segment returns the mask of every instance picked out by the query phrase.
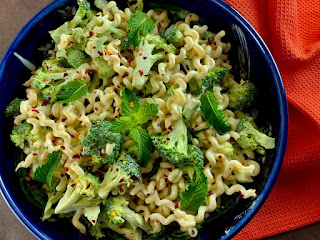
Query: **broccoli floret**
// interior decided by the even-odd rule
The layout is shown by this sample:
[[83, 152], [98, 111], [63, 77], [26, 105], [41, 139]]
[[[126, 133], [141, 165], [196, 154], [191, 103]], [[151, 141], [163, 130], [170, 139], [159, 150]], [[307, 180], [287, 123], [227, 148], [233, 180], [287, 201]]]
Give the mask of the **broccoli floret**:
[[98, 192], [99, 196], [103, 198], [108, 197], [110, 191], [115, 188], [123, 184], [127, 184], [128, 188], [132, 183], [138, 183], [141, 181], [141, 177], [140, 168], [137, 162], [126, 152], [122, 151], [116, 163], [112, 164], [109, 168], [104, 177], [104, 179]]
[[120, 133], [113, 133], [109, 131], [110, 127], [110, 122], [106, 121], [97, 120], [93, 121], [88, 134], [86, 138], [81, 143], [83, 147], [83, 154], [92, 156], [92, 158], [95, 163], [112, 164], [115, 162], [118, 157], [122, 144], [122, 138]]
[[184, 109], [182, 113], [184, 117], [186, 125], [188, 126], [194, 114], [198, 111], [201, 104], [202, 103], [198, 100], [193, 98], [189, 98], [186, 105], [185, 105]]
[[198, 163], [203, 166], [203, 162], [204, 156], [202, 150], [196, 146], [188, 143], [187, 132], [187, 128], [182, 118], [178, 119], [170, 128], [162, 133], [161, 136], [154, 136], [156, 135], [151, 136], [152, 141], [155, 147], [159, 153], [161, 157], [163, 157], [174, 164], [184, 164], [193, 162], [194, 163]]
[[90, 3], [86, 0], [77, 0], [77, 2], [81, 9], [82, 7], [83, 9], [88, 11], [89, 9], [90, 11]]
[[31, 132], [33, 128], [32, 124], [26, 122], [22, 122], [17, 126], [14, 127], [10, 136], [11, 141], [18, 147], [20, 147], [22, 150], [24, 147], [26, 142], [27, 143], [31, 145], [38, 140], [39, 140], [39, 135], [35, 135], [31, 134]]
[[178, 27], [177, 27], [173, 25], [165, 30], [163, 30], [160, 32], [160, 36], [165, 39], [166, 42], [171, 43], [175, 43], [179, 44], [183, 43], [183, 36]]
[[264, 155], [265, 153], [265, 149], [273, 149], [275, 146], [275, 139], [266, 135], [266, 134], [262, 133], [255, 128], [254, 125], [254, 121], [252, 117], [246, 117], [241, 120], [238, 122], [236, 132], [238, 132], [240, 136], [236, 141], [239, 146], [244, 149], [248, 149], [256, 151], [261, 154]]
[[104, 236], [103, 231], [104, 227], [110, 229], [124, 236], [129, 239], [142, 239], [142, 234], [141, 229], [149, 233], [152, 231], [151, 227], [143, 218], [139, 213], [137, 213], [128, 207], [129, 201], [125, 196], [121, 196], [110, 196], [106, 201], [106, 203], [101, 212], [98, 218], [98, 223], [90, 229], [89, 233], [98, 239]]
[[5, 116], [7, 117], [12, 116], [16, 116], [20, 114], [20, 108], [21, 102], [27, 100], [25, 99], [16, 98], [6, 107], [5, 112]]
[[98, 177], [86, 172], [84, 176], [76, 179], [69, 179], [68, 186], [67, 184], [67, 189], [63, 196], [59, 201], [55, 209], [55, 214], [68, 213], [76, 210], [81, 209], [92, 206], [96, 206], [105, 201], [97, 196], [97, 192], [100, 185], [100, 181]]
[[255, 86], [252, 82], [241, 80], [240, 84], [239, 84], [235, 82], [230, 86], [228, 94], [229, 98], [229, 108], [235, 110], [241, 110], [246, 109], [252, 106], [253, 105], [256, 98], [256, 90]]
[[217, 84], [221, 81], [226, 77], [228, 72], [226, 67], [214, 67], [213, 69], [209, 71], [205, 77], [199, 80], [200, 79], [193, 78], [190, 80], [188, 84], [190, 93], [193, 95], [198, 95], [203, 93], [213, 88], [215, 84]]
[[221, 153], [228, 157], [228, 158], [232, 158], [234, 154], [234, 150], [233, 145], [229, 142], [225, 142], [221, 144], [220, 144], [218, 149], [217, 152]]
[[204, 32], [202, 35], [202, 39], [205, 40], [209, 41], [210, 43], [213, 42], [214, 36], [214, 34], [212, 32], [208, 31]]
[[91, 58], [85, 53], [83, 51], [71, 49], [67, 53], [66, 59], [68, 64], [74, 68], [78, 68], [79, 67], [85, 63], [86, 63], [90, 62]]
[[44, 99], [51, 102], [52, 104], [56, 99], [57, 93], [58, 93], [62, 85], [63, 86], [65, 82], [64, 80], [58, 80], [54, 82], [50, 85], [41, 90], [41, 91], [43, 98]]
[[56, 204], [63, 196], [63, 192], [56, 192], [54, 193], [50, 193], [48, 200], [46, 204], [42, 219], [42, 221], [49, 219], [54, 214], [55, 210], [52, 208], [54, 204]]
[[141, 215], [137, 213], [128, 207], [129, 202], [125, 196], [119, 196], [119, 195], [115, 197], [111, 196], [106, 200], [105, 209], [105, 213], [107, 216], [109, 220], [109, 222], [116, 224], [122, 224], [126, 222], [130, 223], [133, 229], [140, 228], [147, 232], [151, 230], [151, 226], [143, 219]]
[[159, 35], [153, 35], [149, 34], [142, 38], [139, 46], [139, 50], [135, 58], [136, 63], [136, 67], [133, 74], [132, 86], [140, 90], [142, 89], [144, 85], [147, 81], [149, 73], [152, 67], [157, 61], [162, 59], [166, 56], [166, 52], [175, 52], [175, 48], [172, 44], [168, 45]]
[[82, 45], [80, 46], [84, 46], [87, 44], [88, 40], [89, 39], [84, 36], [84, 30], [81, 28], [78, 27], [74, 29], [74, 38], [77, 44]]

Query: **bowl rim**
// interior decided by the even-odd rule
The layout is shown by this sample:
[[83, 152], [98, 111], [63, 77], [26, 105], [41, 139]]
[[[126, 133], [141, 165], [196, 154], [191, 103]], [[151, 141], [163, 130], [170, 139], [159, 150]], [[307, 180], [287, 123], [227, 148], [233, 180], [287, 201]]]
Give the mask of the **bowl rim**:
[[[253, 27], [241, 14], [228, 4], [221, 0], [201, 0], [205, 3], [213, 5], [224, 13], [246, 33], [252, 40], [263, 54], [264, 59], [268, 64], [269, 69], [272, 73], [277, 95], [277, 99], [279, 103], [279, 113], [280, 117], [279, 124], [279, 137], [277, 141], [277, 150], [274, 158], [274, 162], [268, 178], [261, 192], [249, 209], [236, 223], [236, 224], [226, 231], [225, 235], [219, 238], [220, 240], [225, 239], [230, 239], [243, 229], [243, 228], [256, 214], [268, 197], [278, 177], [284, 158], [286, 148], [288, 131], [288, 106], [284, 87], [280, 73], [275, 61], [271, 53], [265, 43], [257, 32]], [[33, 29], [35, 25], [53, 11], [59, 7], [70, 1], [71, 0], [56, 0], [47, 5], [29, 20], [17, 34], [5, 52], [0, 63], [0, 87], [2, 87], [3, 81], [3, 74], [7, 64], [13, 58], [13, 54], [24, 38], [25, 38], [29, 31]], [[22, 210], [15, 203], [3, 182], [2, 176], [0, 174], [0, 191], [6, 203], [10, 209], [23, 226], [25, 226], [30, 233], [38, 239], [51, 239], [48, 235], [41, 230], [29, 217], [24, 215]]]

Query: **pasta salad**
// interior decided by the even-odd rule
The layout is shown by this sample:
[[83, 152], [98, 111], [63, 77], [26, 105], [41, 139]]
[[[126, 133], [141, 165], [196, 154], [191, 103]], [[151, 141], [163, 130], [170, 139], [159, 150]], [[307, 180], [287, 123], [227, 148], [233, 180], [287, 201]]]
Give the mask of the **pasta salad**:
[[[14, 117], [14, 125], [10, 138], [15, 145], [23, 150], [25, 159], [17, 164], [16, 171], [26, 169], [25, 182], [35, 187], [33, 198], [44, 198], [42, 221], [57, 221], [70, 218], [72, 225], [81, 233], [90, 235], [97, 239], [123, 238], [130, 239], [188, 239], [197, 236], [201, 225], [210, 214], [224, 207], [223, 197], [238, 194], [240, 198], [256, 198], [256, 189], [246, 188], [246, 183], [251, 183], [260, 171], [260, 165], [255, 156], [264, 156], [268, 150], [275, 148], [275, 139], [260, 130], [255, 123], [254, 114], [251, 114], [257, 94], [256, 86], [242, 75], [240, 82], [235, 81], [228, 56], [232, 44], [223, 42], [225, 31], [214, 33], [208, 30], [208, 26], [199, 24], [199, 16], [184, 10], [175, 13], [159, 9], [144, 10], [144, 5], [141, 0], [121, 11], [114, 1], [96, 0], [91, 3], [86, 0], [78, 0], [78, 10], [68, 8], [66, 14], [72, 19], [50, 33], [55, 47], [48, 51], [49, 56], [25, 84], [26, 88], [26, 99], [15, 98], [7, 108], [4, 114]], [[173, 231], [167, 229], [174, 224], [178, 227]]]

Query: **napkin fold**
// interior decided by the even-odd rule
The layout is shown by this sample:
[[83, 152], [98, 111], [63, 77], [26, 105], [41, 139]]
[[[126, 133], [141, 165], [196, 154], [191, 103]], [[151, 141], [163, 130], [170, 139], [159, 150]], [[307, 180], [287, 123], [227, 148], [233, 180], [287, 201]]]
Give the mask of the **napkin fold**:
[[272, 53], [279, 68], [285, 87], [289, 108], [289, 131], [287, 148], [283, 165], [278, 179], [268, 199], [254, 218], [234, 239], [259, 239], [291, 230], [313, 223], [320, 220], [320, 20], [320, 0], [224, 0], [244, 16], [257, 31], [266, 43]]

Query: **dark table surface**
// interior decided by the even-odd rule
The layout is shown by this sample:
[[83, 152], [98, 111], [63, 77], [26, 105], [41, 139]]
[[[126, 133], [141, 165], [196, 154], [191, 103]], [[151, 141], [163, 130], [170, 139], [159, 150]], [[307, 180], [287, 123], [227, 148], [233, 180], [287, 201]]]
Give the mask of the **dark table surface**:
[[[0, 15], [0, 27], [1, 31], [0, 38], [0, 57], [1, 59], [10, 43], [18, 32], [27, 22], [27, 21], [46, 5], [52, 1], [50, 0], [1, 0]], [[35, 239], [20, 223], [11, 212], [1, 197], [0, 198], [0, 240], [4, 239], [7, 240], [18, 240]], [[268, 240], [298, 240], [302, 239], [307, 240], [313, 240], [320, 239], [320, 223], [315, 223], [315, 224], [268, 238]]]

